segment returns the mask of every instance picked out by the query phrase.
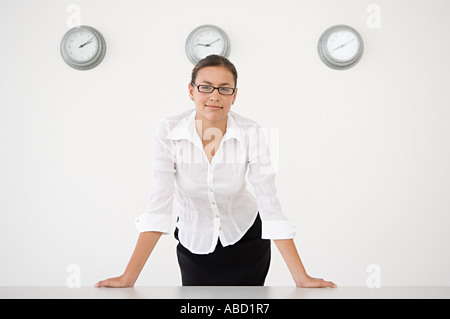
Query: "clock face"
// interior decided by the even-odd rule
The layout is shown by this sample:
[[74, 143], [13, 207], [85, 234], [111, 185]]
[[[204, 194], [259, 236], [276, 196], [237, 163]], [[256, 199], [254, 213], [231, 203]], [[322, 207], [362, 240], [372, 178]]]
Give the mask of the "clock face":
[[220, 33], [216, 30], [212, 29], [204, 29], [198, 32], [192, 39], [193, 50], [196, 55], [201, 59], [213, 54], [221, 54], [223, 50], [224, 46], [224, 39]]
[[332, 33], [329, 37], [327, 43], [327, 49], [331, 57], [339, 61], [348, 61], [354, 58], [357, 54], [359, 50], [360, 45], [358, 37], [350, 30], [339, 30]]
[[354, 29], [345, 25], [336, 25], [326, 30], [320, 37], [318, 45], [318, 52], [321, 59], [328, 67], [338, 70], [344, 70], [353, 67], [362, 57], [364, 46], [362, 39], [358, 32]]
[[195, 65], [200, 60], [210, 55], [214, 54], [228, 57], [230, 50], [230, 42], [226, 33], [218, 27], [213, 25], [203, 25], [192, 31], [186, 41], [186, 53], [191, 62]]
[[66, 39], [65, 48], [69, 58], [75, 61], [80, 62], [85, 62], [91, 60], [96, 54], [98, 50], [98, 40], [95, 35], [91, 31], [82, 29], [72, 31]]
[[93, 28], [88, 26], [79, 26], [73, 28], [66, 32], [66, 33], [62, 39], [60, 48], [63, 59], [70, 67], [80, 70], [88, 70], [93, 68], [100, 64], [105, 55], [106, 49], [106, 44], [104, 39], [100, 32]]

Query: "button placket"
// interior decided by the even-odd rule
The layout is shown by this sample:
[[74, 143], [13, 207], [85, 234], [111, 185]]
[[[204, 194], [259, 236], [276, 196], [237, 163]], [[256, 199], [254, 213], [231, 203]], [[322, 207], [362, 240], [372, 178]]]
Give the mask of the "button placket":
[[210, 166], [208, 169], [207, 183], [208, 191], [208, 199], [209, 199], [214, 218], [214, 222], [215, 228], [221, 230], [220, 223], [220, 215], [215, 197], [214, 188], [214, 168]]

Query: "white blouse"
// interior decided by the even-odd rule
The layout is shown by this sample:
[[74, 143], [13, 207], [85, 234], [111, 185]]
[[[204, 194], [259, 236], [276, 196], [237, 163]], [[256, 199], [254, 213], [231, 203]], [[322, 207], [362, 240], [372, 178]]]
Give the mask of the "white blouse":
[[[171, 232], [172, 224], [173, 199], [177, 204], [179, 221], [177, 222], [179, 242], [194, 254], [207, 254], [213, 252], [219, 239], [223, 246], [232, 245], [239, 241], [253, 224], [259, 211], [262, 222], [262, 239], [289, 239], [294, 237], [296, 228], [282, 212], [275, 188], [275, 173], [272, 167], [264, 133], [258, 124], [233, 112], [229, 112], [226, 132], [211, 162], [207, 159], [201, 139], [196, 129], [195, 110], [190, 110], [179, 115], [162, 119], [158, 126], [154, 141], [153, 156], [153, 184], [149, 196], [149, 205], [147, 210], [134, 221], [139, 232], [155, 231], [167, 234]], [[254, 188], [256, 198], [247, 190], [246, 177], [248, 170], [248, 179]]]

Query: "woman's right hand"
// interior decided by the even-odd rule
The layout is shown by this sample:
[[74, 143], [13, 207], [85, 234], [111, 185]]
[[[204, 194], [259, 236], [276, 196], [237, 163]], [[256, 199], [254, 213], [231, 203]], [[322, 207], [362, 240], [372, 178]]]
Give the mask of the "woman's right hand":
[[127, 280], [123, 275], [121, 276], [107, 279], [99, 282], [94, 285], [95, 288], [105, 287], [116, 288], [125, 288], [132, 287], [134, 286], [134, 282]]
[[161, 232], [142, 232], [139, 236], [135, 249], [131, 258], [124, 272], [121, 276], [107, 279], [99, 282], [93, 286], [97, 288], [101, 287], [122, 288], [133, 287], [138, 278], [140, 273], [152, 251], [156, 245], [162, 234]]

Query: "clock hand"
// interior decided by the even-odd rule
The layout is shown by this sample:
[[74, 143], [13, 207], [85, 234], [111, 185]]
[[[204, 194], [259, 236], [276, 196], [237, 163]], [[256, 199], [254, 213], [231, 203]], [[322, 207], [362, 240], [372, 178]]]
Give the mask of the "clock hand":
[[91, 43], [91, 42], [93, 38], [93, 36], [91, 39], [79, 46], [79, 48], [82, 48], [86, 45], [90, 43]]
[[207, 44], [198, 43], [195, 45], [206, 46], [204, 47], [209, 47], [214, 43], [220, 40], [220, 38], [217, 39], [212, 42]]
[[208, 46], [210, 46], [214, 43], [220, 40], [220, 38], [217, 39], [210, 43], [209, 44]]
[[333, 51], [334, 51], [345, 46], [351, 42], [355, 40], [355, 38], [353, 38], [353, 39], [339, 46], [332, 50]]

